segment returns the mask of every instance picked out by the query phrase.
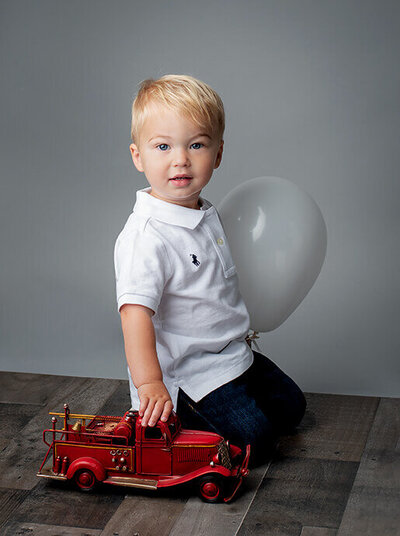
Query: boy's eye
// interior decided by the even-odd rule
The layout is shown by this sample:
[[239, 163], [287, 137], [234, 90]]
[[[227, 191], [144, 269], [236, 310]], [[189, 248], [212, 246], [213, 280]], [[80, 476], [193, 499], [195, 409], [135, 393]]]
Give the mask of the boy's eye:
[[[204, 146], [204, 144], [199, 142], [195, 142], [190, 146], [197, 150]], [[164, 143], [156, 146], [156, 147], [162, 151], [166, 151], [169, 147], [169, 145]]]
[[158, 148], [162, 151], [165, 151], [169, 146], [166, 144], [161, 144], [157, 145], [157, 147]]

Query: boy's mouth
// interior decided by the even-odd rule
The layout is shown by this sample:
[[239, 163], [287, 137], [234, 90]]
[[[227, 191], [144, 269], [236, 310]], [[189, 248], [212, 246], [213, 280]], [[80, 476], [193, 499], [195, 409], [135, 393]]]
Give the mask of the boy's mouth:
[[183, 175], [177, 175], [171, 178], [170, 180], [177, 180], [192, 179], [192, 177], [191, 176], [187, 176], [182, 174]]
[[169, 179], [173, 184], [181, 186], [185, 186], [185, 185], [189, 184], [192, 179], [192, 177], [184, 175], [178, 175], [174, 177], [170, 179]]

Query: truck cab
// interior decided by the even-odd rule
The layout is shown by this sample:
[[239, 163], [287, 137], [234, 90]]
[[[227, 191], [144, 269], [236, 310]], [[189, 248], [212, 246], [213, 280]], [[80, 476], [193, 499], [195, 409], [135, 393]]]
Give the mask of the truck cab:
[[160, 421], [153, 427], [142, 427], [140, 416], [136, 420], [136, 438], [135, 442], [136, 448], [136, 472], [151, 475], [172, 475], [172, 450], [173, 440], [177, 432], [176, 418], [169, 420], [168, 424]]

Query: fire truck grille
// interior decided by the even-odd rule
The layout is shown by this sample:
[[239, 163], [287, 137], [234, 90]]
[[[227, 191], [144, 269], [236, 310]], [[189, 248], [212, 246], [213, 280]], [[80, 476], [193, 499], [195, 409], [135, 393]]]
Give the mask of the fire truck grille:
[[193, 447], [189, 448], [181, 448], [177, 449], [177, 462], [200, 462], [209, 461], [210, 455], [209, 449], [205, 448], [200, 448]]
[[230, 457], [226, 443], [223, 441], [221, 441], [218, 447], [218, 452], [221, 465], [227, 468], [227, 469], [231, 469], [232, 467], [231, 460], [230, 462]]

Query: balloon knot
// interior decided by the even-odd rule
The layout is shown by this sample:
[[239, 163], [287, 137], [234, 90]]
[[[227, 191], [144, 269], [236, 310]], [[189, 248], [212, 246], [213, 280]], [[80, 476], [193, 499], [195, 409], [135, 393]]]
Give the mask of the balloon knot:
[[254, 330], [250, 330], [246, 338], [245, 339], [249, 346], [252, 347], [252, 343], [253, 341], [254, 345], [260, 353], [260, 349], [256, 341], [256, 339], [259, 339], [259, 332]]

